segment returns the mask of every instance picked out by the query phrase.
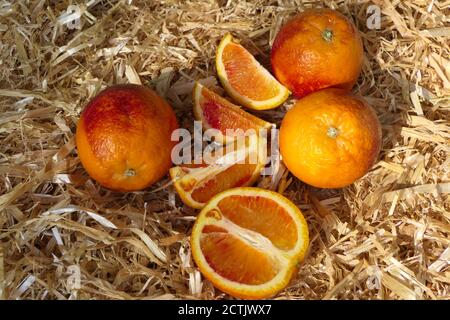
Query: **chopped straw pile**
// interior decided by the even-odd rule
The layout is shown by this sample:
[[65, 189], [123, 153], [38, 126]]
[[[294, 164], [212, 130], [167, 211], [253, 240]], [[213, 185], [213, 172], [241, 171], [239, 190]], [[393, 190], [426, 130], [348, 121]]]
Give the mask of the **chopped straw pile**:
[[[182, 127], [193, 128], [190, 91], [194, 80], [201, 79], [204, 84], [218, 88], [214, 64], [215, 48], [228, 30], [268, 68], [270, 46], [281, 24], [303, 8], [324, 6], [336, 9], [352, 19], [362, 33], [366, 55], [362, 75], [353, 91], [366, 97], [376, 111], [383, 126], [383, 145], [379, 161], [366, 176], [347, 188], [340, 190], [321, 190], [312, 188], [295, 179], [280, 165], [274, 177], [261, 177], [257, 185], [280, 191], [301, 208], [310, 225], [311, 243], [308, 255], [295, 278], [276, 299], [450, 299], [450, 156], [450, 107], [450, 4], [449, 0], [381, 1], [283, 1], [204, 1], [92, 0], [88, 1], [0, 0], [0, 299], [169, 299], [180, 298], [221, 299], [230, 297], [216, 290], [196, 269], [190, 254], [189, 235], [197, 212], [183, 205], [172, 188], [167, 177], [155, 186], [141, 192], [117, 193], [104, 189], [89, 178], [79, 162], [73, 139], [78, 118], [84, 106], [101, 88], [118, 83], [141, 83], [154, 88], [172, 104]], [[382, 8], [380, 29], [367, 28], [368, 7], [375, 4]], [[292, 99], [281, 108], [257, 114], [264, 119], [278, 123], [292, 103]], [[73, 28], [74, 16], [66, 13], [69, 4], [77, 4], [81, 14], [80, 29]]]

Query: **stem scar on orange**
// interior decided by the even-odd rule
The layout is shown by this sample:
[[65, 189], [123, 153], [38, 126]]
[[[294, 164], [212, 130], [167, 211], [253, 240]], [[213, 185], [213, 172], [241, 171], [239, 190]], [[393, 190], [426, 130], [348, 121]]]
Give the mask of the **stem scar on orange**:
[[163, 177], [168, 171], [171, 165], [171, 151], [174, 144], [171, 140], [172, 131], [178, 128], [176, 117], [171, 106], [151, 89], [143, 86], [129, 84], [109, 87], [101, 92], [89, 102], [83, 111], [77, 125], [76, 140], [79, 157], [83, 166], [91, 177], [105, 187], [119, 191], [131, 191], [140, 190], [149, 186]]
[[298, 101], [292, 109], [288, 111], [282, 122], [280, 130], [280, 150], [283, 161], [287, 167], [297, 178], [310, 185], [321, 188], [338, 188], [347, 186], [367, 173], [376, 161], [381, 145], [381, 126], [373, 109], [361, 98], [351, 95], [340, 89], [329, 88], [313, 93]]
[[339, 12], [329, 9], [308, 9], [294, 17], [281, 28], [274, 41], [271, 52], [271, 62], [273, 71], [277, 79], [292, 92], [296, 97], [300, 98], [318, 90], [330, 87], [337, 87], [350, 91], [357, 79], [361, 71], [363, 59], [363, 47], [361, 38], [354, 24]]

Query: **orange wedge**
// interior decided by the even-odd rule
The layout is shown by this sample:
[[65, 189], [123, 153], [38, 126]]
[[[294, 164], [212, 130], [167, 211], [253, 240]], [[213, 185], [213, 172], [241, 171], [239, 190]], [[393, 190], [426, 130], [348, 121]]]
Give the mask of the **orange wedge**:
[[215, 287], [235, 297], [247, 299], [259, 299], [271, 297], [281, 290], [288, 284], [297, 265], [304, 257], [307, 251], [309, 240], [307, 223], [299, 209], [289, 200], [280, 194], [263, 189], [250, 187], [230, 189], [215, 196], [203, 209], [197, 218], [191, 234], [191, 247], [194, 260], [201, 272]]
[[252, 128], [257, 134], [260, 129], [269, 129], [272, 125], [272, 124], [244, 111], [238, 106], [233, 104], [224, 98], [200, 84], [201, 83], [196, 82], [193, 92], [193, 109], [196, 120], [202, 121], [202, 125], [204, 129], [216, 129], [222, 134], [216, 136], [216, 141], [224, 143], [226, 141], [230, 142], [236, 138], [237, 132], [228, 131], [227, 135], [227, 129], [233, 129], [231, 130], [242, 129], [244, 132]]
[[169, 173], [174, 184], [176, 190], [183, 202], [188, 206], [199, 209], [203, 208], [210, 199], [217, 194], [223, 191], [231, 188], [252, 185], [257, 179], [265, 164], [267, 155], [266, 153], [265, 142], [256, 135], [246, 137], [245, 145], [241, 146], [236, 146], [234, 150], [227, 152], [227, 145], [222, 147], [218, 154], [209, 165], [205, 163], [197, 165], [182, 165], [171, 168]]
[[258, 110], [263, 110], [275, 108], [284, 102], [288, 97], [290, 93], [288, 89], [281, 84], [242, 46], [233, 40], [232, 36], [228, 33], [224, 37], [219, 45], [216, 55], [216, 67], [219, 79], [228, 94], [240, 104], [246, 107]]

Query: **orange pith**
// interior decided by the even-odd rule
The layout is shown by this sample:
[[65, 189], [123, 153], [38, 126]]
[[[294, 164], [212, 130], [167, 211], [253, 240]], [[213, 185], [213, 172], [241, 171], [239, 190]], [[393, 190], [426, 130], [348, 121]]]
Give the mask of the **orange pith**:
[[233, 133], [226, 130], [229, 129], [235, 130], [239, 129], [245, 132], [250, 129], [254, 130], [256, 134], [262, 128], [268, 129], [273, 125], [251, 114], [246, 112], [219, 95], [203, 86], [199, 83], [196, 83], [193, 93], [194, 99], [194, 114], [197, 120], [202, 121], [202, 124], [205, 129], [218, 129], [223, 136], [218, 138], [221, 143], [228, 139], [234, 139], [238, 134], [237, 132]]
[[203, 232], [200, 245], [203, 253], [208, 263], [218, 274], [227, 279], [244, 284], [254, 285], [264, 283], [272, 279], [279, 271], [274, 259], [244, 242], [237, 237], [226, 232], [211, 232], [207, 225], [206, 230]]
[[[244, 228], [257, 232], [268, 238], [278, 248], [285, 250], [292, 249], [297, 240], [296, 230], [292, 220], [284, 208], [277, 205], [272, 199], [257, 196], [253, 197], [246, 197], [238, 195], [232, 195], [220, 201], [217, 206], [225, 217]], [[272, 227], [279, 223], [282, 229], [276, 229]]]
[[254, 299], [271, 297], [288, 284], [298, 262], [304, 258], [309, 242], [307, 224], [298, 208], [287, 199], [276, 193], [258, 188], [235, 188], [223, 192], [214, 197], [200, 213], [194, 226], [191, 237], [191, 246], [194, 259], [201, 272], [218, 288], [227, 293], [236, 297]]
[[219, 45], [216, 55], [216, 67], [219, 78], [223, 86], [229, 95], [241, 105], [250, 108], [258, 110], [262, 110], [274, 108], [283, 103], [289, 97], [290, 91], [282, 85], [241, 45], [235, 42], [231, 34], [226, 34]]

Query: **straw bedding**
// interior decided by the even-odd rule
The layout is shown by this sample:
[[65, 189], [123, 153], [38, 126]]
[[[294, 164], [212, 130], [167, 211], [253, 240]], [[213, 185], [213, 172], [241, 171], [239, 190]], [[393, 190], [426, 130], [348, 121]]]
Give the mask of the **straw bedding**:
[[[262, 177], [257, 185], [280, 191], [301, 208], [310, 225], [311, 243], [309, 253], [291, 284], [276, 299], [450, 299], [450, 176], [449, 140], [450, 70], [450, 0], [417, 1], [214, 1], [0, 0], [0, 297], [7, 299], [155, 299], [191, 298], [212, 299], [231, 298], [217, 290], [199, 274], [190, 256], [189, 236], [196, 212], [182, 204], [166, 178], [148, 190], [131, 193], [115, 193], [100, 187], [88, 177], [78, 160], [73, 138], [80, 110], [104, 86], [119, 83], [140, 83], [153, 87], [172, 104], [183, 127], [192, 128], [190, 92], [195, 79], [220, 89], [215, 76], [214, 59], [215, 49], [225, 32], [230, 31], [267, 67], [271, 44], [281, 24], [303, 8], [324, 6], [337, 9], [353, 20], [361, 31], [366, 52], [363, 73], [353, 91], [364, 96], [375, 109], [383, 126], [383, 145], [379, 161], [367, 175], [343, 190], [317, 190], [294, 179], [280, 164], [274, 177]], [[381, 28], [373, 31], [366, 26], [367, 7], [375, 3], [381, 7]], [[69, 29], [66, 23], [73, 18], [65, 13], [69, 4], [79, 4], [81, 29]], [[263, 118], [278, 124], [292, 100], [279, 109], [257, 113]]]

